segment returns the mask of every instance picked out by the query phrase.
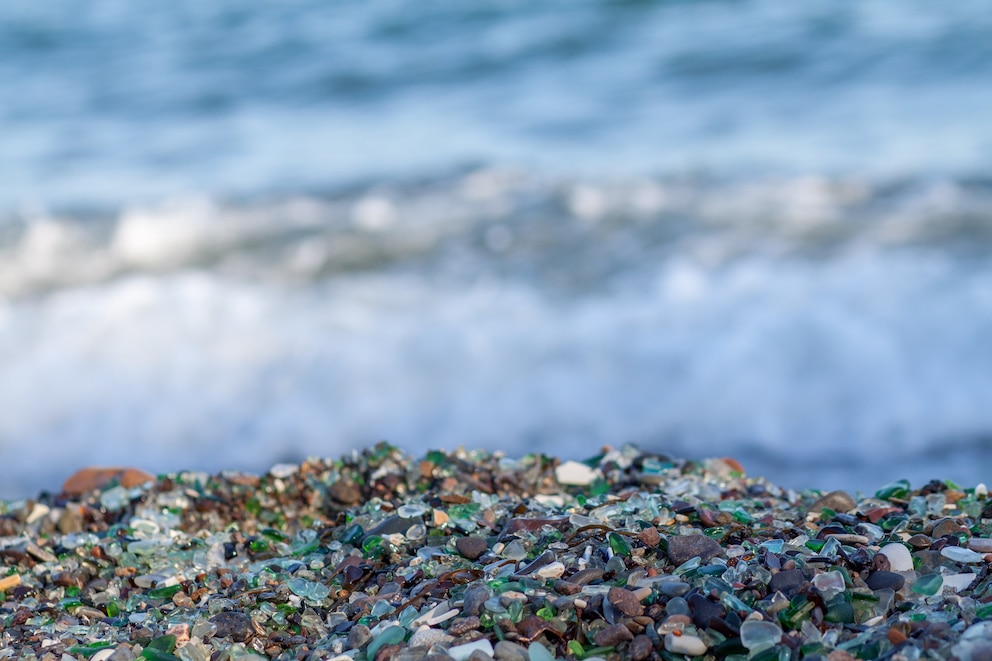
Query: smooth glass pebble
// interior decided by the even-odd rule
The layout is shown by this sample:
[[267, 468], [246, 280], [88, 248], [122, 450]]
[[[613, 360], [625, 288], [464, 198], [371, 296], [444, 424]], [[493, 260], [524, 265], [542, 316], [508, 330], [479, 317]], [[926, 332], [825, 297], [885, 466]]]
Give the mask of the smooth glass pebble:
[[958, 573], [956, 574], [943, 575], [943, 580], [942, 589], [950, 588], [960, 592], [966, 589], [974, 582], [977, 577], [975, 574], [969, 573]]
[[491, 656], [494, 650], [491, 642], [485, 638], [468, 643], [452, 647], [448, 650], [448, 654], [457, 661], [464, 661], [468, 659], [474, 651], [479, 650]]
[[741, 642], [752, 654], [774, 646], [782, 639], [782, 629], [776, 624], [765, 621], [748, 619], [741, 624], [740, 631]]
[[666, 611], [668, 615], [690, 615], [690, 609], [686, 600], [680, 596], [670, 599], [666, 605]]
[[533, 641], [528, 647], [528, 654], [530, 661], [555, 661], [555, 657], [546, 647], [541, 644]]
[[816, 575], [812, 580], [812, 585], [822, 592], [827, 593], [836, 593], [845, 590], [845, 583], [843, 575], [838, 571], [829, 571], [824, 573]]
[[911, 589], [914, 593], [926, 596], [931, 596], [939, 593], [943, 583], [943, 578], [938, 574], [922, 575], [913, 585]]
[[374, 658], [376, 653], [382, 646], [396, 644], [402, 641], [405, 637], [406, 632], [404, 628], [399, 626], [390, 626], [383, 631], [369, 643], [366, 653], [366, 657], [370, 659]]
[[942, 556], [956, 562], [965, 563], [978, 563], [984, 561], [984, 557], [980, 554], [972, 550], [955, 546], [945, 546], [940, 552]]

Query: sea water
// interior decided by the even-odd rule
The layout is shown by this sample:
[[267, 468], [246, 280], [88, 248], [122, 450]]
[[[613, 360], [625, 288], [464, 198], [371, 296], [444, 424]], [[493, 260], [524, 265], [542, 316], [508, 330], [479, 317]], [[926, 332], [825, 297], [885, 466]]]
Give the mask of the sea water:
[[920, 2], [471, 2], [287, 2], [275, 6], [182, 2], [153, 7], [113, 1], [12, 0], [0, 8], [0, 497], [51, 489], [82, 464], [136, 465], [152, 470], [241, 468], [256, 471], [314, 454], [331, 456], [384, 438], [414, 453], [460, 445], [579, 458], [627, 441], [674, 456], [736, 456], [748, 470], [788, 485], [870, 491], [895, 478], [988, 481], [992, 442], [992, 12], [984, 0], [963, 1], [935, 12]]

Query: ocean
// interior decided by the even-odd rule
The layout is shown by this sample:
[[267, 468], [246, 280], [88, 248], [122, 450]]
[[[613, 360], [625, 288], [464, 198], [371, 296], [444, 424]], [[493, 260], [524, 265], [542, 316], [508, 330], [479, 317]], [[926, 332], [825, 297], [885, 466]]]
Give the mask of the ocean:
[[134, 465], [156, 472], [184, 469], [265, 471], [273, 463], [336, 455], [386, 439], [412, 453], [461, 446], [580, 459], [625, 443], [686, 458], [731, 456], [783, 486], [870, 492], [893, 479], [950, 479], [967, 486], [992, 479], [992, 79], [992, 2], [967, 0], [939, 7], [917, 1], [580, 1], [536, 3], [509, 0], [238, 3], [178, 1], [154, 6], [113, 0], [7, 0], [0, 7], [0, 498], [16, 498], [51, 489], [83, 465]]

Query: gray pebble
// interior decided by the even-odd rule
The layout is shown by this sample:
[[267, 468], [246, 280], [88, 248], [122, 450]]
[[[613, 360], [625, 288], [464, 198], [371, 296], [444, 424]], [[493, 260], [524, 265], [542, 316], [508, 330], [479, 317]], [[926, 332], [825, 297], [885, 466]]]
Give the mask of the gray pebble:
[[218, 638], [230, 637], [234, 642], [244, 642], [252, 633], [251, 619], [247, 614], [237, 611], [226, 611], [216, 614], [208, 620], [217, 627], [216, 633], [213, 635]]
[[701, 535], [681, 535], [668, 538], [668, 559], [677, 566], [695, 557], [699, 557], [704, 564], [712, 558], [723, 555], [723, 549], [717, 541], [700, 534]]
[[499, 661], [529, 661], [529, 657], [526, 648], [516, 643], [506, 640], [498, 642], [495, 646], [494, 651], [495, 658]]

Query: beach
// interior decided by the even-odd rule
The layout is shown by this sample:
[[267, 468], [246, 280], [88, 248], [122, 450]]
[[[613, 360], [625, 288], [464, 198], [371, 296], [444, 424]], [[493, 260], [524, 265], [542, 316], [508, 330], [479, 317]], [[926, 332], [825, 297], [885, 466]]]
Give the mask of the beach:
[[5, 576], [0, 577], [0, 657], [16, 659], [199, 661], [258, 658], [363, 660], [422, 659], [545, 661], [552, 659], [762, 659], [987, 658], [992, 612], [992, 507], [984, 484], [968, 488], [936, 480], [915, 488], [901, 480], [858, 500], [846, 492], [793, 491], [747, 475], [735, 459], [688, 461], [626, 447], [607, 449], [583, 462], [532, 454], [517, 459], [482, 451], [432, 452], [413, 458], [386, 443], [341, 457], [274, 466], [267, 474], [182, 472], [151, 477], [137, 472], [95, 475], [104, 484], [85, 492], [84, 474], [66, 486], [73, 492], [2, 504], [0, 550]]

